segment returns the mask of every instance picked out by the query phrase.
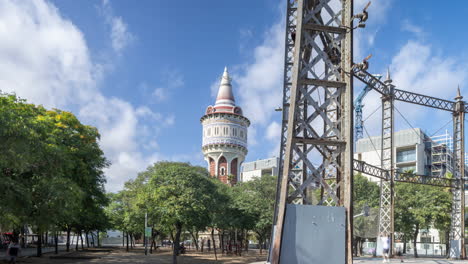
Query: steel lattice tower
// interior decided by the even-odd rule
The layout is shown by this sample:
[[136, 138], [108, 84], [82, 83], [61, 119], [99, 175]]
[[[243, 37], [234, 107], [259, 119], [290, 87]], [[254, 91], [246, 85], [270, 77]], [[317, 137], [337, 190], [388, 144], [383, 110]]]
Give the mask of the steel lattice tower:
[[[271, 263], [279, 263], [284, 219], [287, 203], [315, 204], [346, 207], [346, 255], [347, 263], [352, 263], [352, 187], [353, 121], [352, 62], [352, 16], [353, 0], [288, 0], [286, 29], [286, 43], [285, 72], [283, 98], [283, 123], [282, 128], [280, 174], [277, 194], [277, 207], [275, 211], [275, 227], [270, 259]], [[313, 185], [317, 185], [322, 189], [320, 197], [314, 197]], [[334, 178], [333, 182], [324, 180], [327, 178]]]
[[394, 223], [393, 219], [394, 213], [394, 197], [393, 193], [394, 189], [394, 170], [393, 143], [394, 121], [394, 109], [393, 88], [392, 81], [388, 73], [385, 83], [389, 88], [389, 94], [382, 96], [382, 120], [381, 149], [381, 168], [385, 170], [389, 171], [388, 180], [380, 180], [380, 195], [379, 224], [379, 231], [378, 240], [381, 236], [390, 237], [390, 255], [393, 251], [394, 233]]
[[454, 177], [458, 181], [454, 181], [451, 190], [453, 196], [452, 201], [452, 214], [450, 238], [451, 241], [450, 246], [450, 258], [457, 258], [461, 257], [463, 260], [466, 256], [464, 239], [464, 203], [465, 199], [464, 184], [465, 171], [464, 158], [464, 128], [465, 104], [462, 100], [463, 98], [460, 94], [460, 90], [458, 90], [458, 94], [455, 98], [455, 108], [453, 114], [453, 142], [454, 160], [453, 158]]

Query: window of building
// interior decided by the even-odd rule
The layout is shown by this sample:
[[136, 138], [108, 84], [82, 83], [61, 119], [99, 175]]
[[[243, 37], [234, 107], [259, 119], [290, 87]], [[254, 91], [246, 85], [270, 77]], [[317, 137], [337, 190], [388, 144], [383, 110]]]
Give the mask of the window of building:
[[224, 127], [224, 135], [227, 135], [225, 136], [229, 135], [229, 131], [228, 127]]
[[397, 162], [408, 162], [415, 161], [416, 159], [416, 153], [415, 149], [408, 149], [406, 150], [401, 150], [397, 151]]
[[240, 130], [240, 137], [243, 138], [244, 136], [243, 130]]
[[224, 176], [225, 174], [225, 168], [221, 168], [221, 176]]

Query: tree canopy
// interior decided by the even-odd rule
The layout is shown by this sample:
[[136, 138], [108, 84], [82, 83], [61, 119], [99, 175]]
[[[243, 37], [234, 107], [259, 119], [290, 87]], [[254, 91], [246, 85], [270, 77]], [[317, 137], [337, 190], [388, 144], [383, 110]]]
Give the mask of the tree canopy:
[[[109, 164], [98, 144], [99, 134], [96, 128], [82, 124], [72, 113], [56, 109], [48, 110], [43, 107], [30, 104], [14, 95], [0, 94], [0, 142], [0, 171], [2, 179], [0, 183], [0, 214], [5, 217], [0, 218], [1, 229], [11, 229], [19, 233], [25, 224], [31, 225], [40, 238], [43, 233], [52, 230], [69, 230], [73, 228], [86, 231], [104, 229], [107, 223], [103, 209], [107, 202], [104, 189], [105, 178], [102, 171]], [[38, 255], [42, 254], [39, 246]]]

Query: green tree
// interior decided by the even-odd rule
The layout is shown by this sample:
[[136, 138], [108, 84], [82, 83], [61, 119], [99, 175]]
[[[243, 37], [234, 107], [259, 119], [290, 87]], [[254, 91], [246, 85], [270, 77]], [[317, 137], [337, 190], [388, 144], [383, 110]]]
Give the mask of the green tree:
[[407, 183], [395, 183], [395, 231], [401, 233], [406, 244], [407, 239], [413, 239], [414, 256], [418, 257], [416, 246], [417, 237], [421, 228], [428, 229], [433, 226], [437, 227], [444, 224], [450, 212], [451, 196], [447, 191], [439, 187]]
[[[2, 178], [0, 185], [1, 194], [0, 199], [0, 214], [5, 217], [0, 218], [0, 225], [12, 229], [16, 232], [27, 223], [37, 232], [39, 239], [37, 255], [41, 256], [41, 244], [42, 234], [48, 234], [48, 230], [53, 230], [55, 234], [65, 226], [69, 226], [72, 221], [79, 222], [77, 214], [93, 207], [93, 213], [102, 215], [102, 207], [105, 203], [103, 185], [105, 181], [102, 170], [108, 164], [97, 142], [99, 135], [95, 128], [88, 126], [82, 125], [72, 113], [56, 110], [47, 110], [41, 106], [29, 104], [13, 95], [0, 94], [0, 139], [2, 143], [0, 147], [0, 171]], [[81, 223], [89, 224], [97, 217], [90, 217]]]
[[378, 184], [369, 180], [360, 174], [354, 175], [353, 196], [353, 205], [355, 214], [361, 213], [366, 205], [369, 207], [369, 216], [363, 216], [354, 218], [353, 225], [353, 229], [354, 241], [353, 246], [355, 255], [362, 254], [362, 244], [365, 239], [374, 238], [377, 236], [378, 230], [378, 214], [380, 191]]
[[266, 242], [270, 238], [274, 209], [276, 190], [276, 177], [269, 175], [264, 175], [259, 178], [255, 177], [250, 181], [240, 183], [234, 187], [234, 196], [233, 198], [237, 207], [248, 215], [243, 219], [250, 220], [251, 231], [254, 231], [258, 240], [260, 245]]
[[150, 194], [146, 197], [150, 212], [151, 210], [153, 215], [158, 215], [161, 223], [174, 229], [174, 240], [173, 263], [177, 263], [177, 255], [179, 251], [180, 239], [183, 228], [195, 226], [201, 228], [203, 222], [206, 227], [210, 222], [209, 212], [216, 204], [216, 186], [208, 177], [208, 172], [197, 167], [185, 163], [171, 162], [158, 162], [146, 170], [150, 174], [147, 189]]

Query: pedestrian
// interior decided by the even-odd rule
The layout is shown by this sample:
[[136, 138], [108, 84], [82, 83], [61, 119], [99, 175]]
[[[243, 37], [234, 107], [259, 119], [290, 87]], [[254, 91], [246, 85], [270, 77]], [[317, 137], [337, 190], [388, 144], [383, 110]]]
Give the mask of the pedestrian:
[[381, 237], [382, 246], [383, 252], [383, 263], [390, 262], [389, 259], [389, 238], [386, 233], [382, 233], [384, 234]]
[[402, 263], [403, 261], [404, 263], [403, 256], [403, 255], [400, 247], [398, 247], [397, 251], [397, 255]]
[[16, 237], [12, 239], [12, 240], [8, 247], [7, 251], [7, 255], [9, 258], [9, 263], [16, 263], [16, 260], [19, 254], [20, 248], [18, 241], [18, 240]]

